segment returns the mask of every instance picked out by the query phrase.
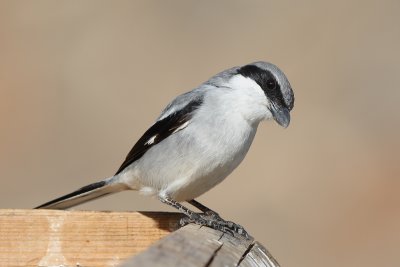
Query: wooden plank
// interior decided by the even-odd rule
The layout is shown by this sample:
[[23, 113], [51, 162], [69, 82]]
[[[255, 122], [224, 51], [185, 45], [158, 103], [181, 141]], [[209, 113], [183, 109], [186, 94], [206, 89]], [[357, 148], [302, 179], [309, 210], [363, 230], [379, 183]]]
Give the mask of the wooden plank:
[[248, 240], [240, 236], [234, 237], [228, 234], [224, 234], [220, 239], [223, 244], [217, 255], [213, 260], [210, 265], [211, 267], [226, 266], [236, 266], [241, 260], [247, 249], [251, 246], [254, 241], [253, 239]]
[[206, 227], [200, 227], [196, 225], [187, 225], [164, 238], [153, 245], [150, 248], [130, 259], [120, 267], [144, 267], [148, 266], [155, 267], [221, 267], [226, 266], [239, 267], [280, 267], [276, 261], [261, 244], [252, 240], [248, 240], [238, 236], [234, 237]]
[[80, 211], [32, 210], [0, 210], [0, 266], [116, 266], [128, 258], [144, 250], [156, 241], [178, 228], [177, 223], [182, 215], [175, 213], [147, 212], [104, 212]]
[[198, 230], [200, 226], [194, 225], [188, 225], [173, 233], [144, 252], [138, 255], [126, 263], [121, 265], [121, 267], [146, 266], [158, 267], [177, 266], [185, 266], [190, 267], [205, 266], [212, 257], [215, 251], [216, 251], [221, 247], [222, 243], [218, 241], [218, 240], [222, 234], [218, 232], [211, 232], [210, 234], [213, 238], [205, 243], [201, 236], [201, 232]]
[[238, 266], [241, 267], [265, 266], [272, 267], [277, 267], [281, 266], [278, 263], [267, 250], [265, 247], [258, 242], [254, 242], [249, 251]]
[[212, 267], [229, 266], [252, 267], [256, 266], [275, 267], [280, 266], [262, 245], [252, 239], [248, 240], [240, 236], [232, 236], [212, 229], [191, 224], [179, 229], [171, 234], [170, 233], [178, 228], [178, 222], [182, 215], [175, 213], [145, 212], [105, 212], [83, 211], [29, 210], [0, 210], [0, 265], [9, 267], [16, 266], [82, 266], [117, 266], [133, 255], [137, 255], [121, 265], [127, 267], [163, 266], [190, 267], [208, 266]]

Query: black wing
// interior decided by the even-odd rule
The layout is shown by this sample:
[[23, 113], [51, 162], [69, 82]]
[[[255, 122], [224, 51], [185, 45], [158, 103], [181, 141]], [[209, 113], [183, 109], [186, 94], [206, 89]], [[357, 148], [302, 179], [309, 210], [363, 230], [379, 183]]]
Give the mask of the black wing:
[[148, 129], [133, 147], [120, 167], [116, 173], [116, 175], [120, 173], [128, 166], [140, 158], [153, 146], [159, 143], [177, 131], [184, 124], [189, 121], [192, 117], [192, 112], [199, 107], [202, 103], [202, 99], [197, 99], [191, 101], [183, 108], [158, 121]]

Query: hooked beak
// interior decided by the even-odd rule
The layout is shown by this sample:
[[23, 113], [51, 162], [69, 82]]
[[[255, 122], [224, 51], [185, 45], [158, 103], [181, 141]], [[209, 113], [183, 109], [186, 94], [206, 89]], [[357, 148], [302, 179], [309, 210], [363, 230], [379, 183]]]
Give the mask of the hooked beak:
[[274, 105], [272, 105], [272, 106], [270, 109], [271, 112], [275, 121], [280, 125], [285, 128], [287, 128], [290, 122], [290, 115], [289, 110], [285, 107], [278, 106]]

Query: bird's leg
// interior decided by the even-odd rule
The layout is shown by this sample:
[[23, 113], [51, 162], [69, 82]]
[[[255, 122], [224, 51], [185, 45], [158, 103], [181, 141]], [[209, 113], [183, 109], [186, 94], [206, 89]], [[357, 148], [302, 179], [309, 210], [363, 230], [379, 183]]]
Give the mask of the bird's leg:
[[219, 221], [224, 221], [217, 212], [214, 211], [200, 203], [194, 199], [187, 202], [201, 211], [205, 214], [213, 218], [214, 218]]
[[233, 231], [246, 237], [246, 238], [250, 238], [250, 236], [242, 226], [231, 221], [227, 221], [221, 218], [218, 213], [205, 206], [194, 199], [187, 202], [202, 211], [206, 215], [212, 219], [223, 225], [227, 227]]
[[159, 197], [160, 201], [175, 208], [185, 215], [189, 218], [193, 220], [195, 220], [196, 219], [198, 214], [184, 206], [179, 203], [168, 197]]
[[202, 214], [196, 213], [184, 206], [179, 203], [168, 197], [159, 197], [159, 198], [161, 202], [169, 205], [175, 208], [187, 216], [186, 218], [182, 218], [180, 221], [180, 225], [183, 226], [189, 223], [195, 223], [199, 225], [205, 226], [233, 235], [233, 231], [230, 228], [223, 224], [215, 220], [210, 218], [209, 216], [205, 216]]

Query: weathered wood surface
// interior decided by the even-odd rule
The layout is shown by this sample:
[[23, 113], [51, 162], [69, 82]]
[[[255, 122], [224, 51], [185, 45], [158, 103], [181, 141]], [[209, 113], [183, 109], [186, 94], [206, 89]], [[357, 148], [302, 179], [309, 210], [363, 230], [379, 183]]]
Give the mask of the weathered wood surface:
[[272, 267], [279, 266], [266, 250], [257, 242], [239, 237], [234, 237], [209, 228], [191, 224], [179, 229], [178, 224], [181, 215], [176, 213], [148, 212], [113, 212], [79, 211], [33, 210], [0, 210], [0, 267], [27, 266], [56, 266], [61, 267], [72, 266], [77, 267], [100, 266], [104, 267], [115, 266], [131, 267], [136, 266], [144, 267], [149, 266], [175, 267], [192, 266], [238, 266], [247, 267], [260, 266]]
[[122, 267], [144, 267], [148, 266], [155, 267], [226, 267], [224, 266], [241, 267], [280, 267], [274, 259], [261, 244], [252, 240], [247, 240], [242, 237], [234, 237], [206, 227], [202, 227], [192, 224], [183, 227], [159, 241], [148, 249], [132, 258], [120, 266]]
[[104, 212], [80, 211], [32, 210], [0, 210], [0, 267], [23, 266], [100, 266], [105, 267], [118, 265], [128, 258], [146, 249], [156, 241], [177, 229], [177, 223], [182, 215], [174, 213], [148, 212]]

